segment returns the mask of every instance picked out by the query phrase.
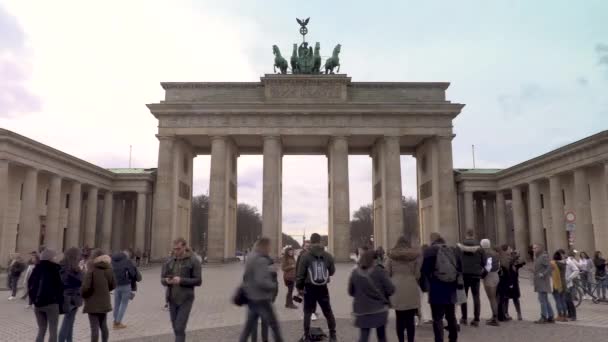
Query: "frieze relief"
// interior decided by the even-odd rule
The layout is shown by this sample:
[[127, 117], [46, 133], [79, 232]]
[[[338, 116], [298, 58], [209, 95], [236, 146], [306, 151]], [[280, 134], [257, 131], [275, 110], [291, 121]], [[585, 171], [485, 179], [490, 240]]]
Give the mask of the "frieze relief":
[[332, 82], [313, 80], [304, 81], [300, 80], [287, 80], [283, 81], [272, 81], [267, 83], [269, 99], [333, 99], [340, 100], [342, 97], [343, 84]]

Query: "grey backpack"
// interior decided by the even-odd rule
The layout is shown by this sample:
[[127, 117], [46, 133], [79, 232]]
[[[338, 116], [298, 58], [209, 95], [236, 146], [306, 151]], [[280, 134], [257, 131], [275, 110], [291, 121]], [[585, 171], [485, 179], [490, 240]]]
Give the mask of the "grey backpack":
[[456, 257], [453, 249], [445, 245], [439, 245], [437, 253], [435, 266], [434, 277], [443, 282], [450, 283], [456, 282], [458, 278], [458, 271], [456, 265]]

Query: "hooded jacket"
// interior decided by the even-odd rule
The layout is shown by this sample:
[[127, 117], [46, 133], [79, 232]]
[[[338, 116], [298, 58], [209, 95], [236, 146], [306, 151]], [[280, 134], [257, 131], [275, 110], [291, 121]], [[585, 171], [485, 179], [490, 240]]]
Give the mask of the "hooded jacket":
[[250, 254], [246, 264], [243, 279], [243, 287], [247, 296], [247, 298], [253, 301], [272, 301], [276, 296], [278, 289], [277, 274], [273, 267], [273, 262], [270, 257], [255, 252]]
[[297, 265], [296, 288], [300, 290], [304, 289], [305, 285], [312, 284], [309, 274], [308, 269], [312, 262], [316, 258], [321, 258], [324, 262], [329, 272], [330, 277], [334, 275], [335, 271], [335, 265], [334, 260], [332, 255], [325, 251], [323, 247], [319, 244], [312, 244], [308, 252], [300, 256], [299, 261]]
[[395, 291], [395, 287], [389, 278], [387, 272], [382, 268], [375, 265], [368, 270], [364, 270], [359, 267], [352, 271], [349, 281], [348, 290], [349, 295], [353, 297], [353, 312], [355, 316], [360, 316], [387, 312], [389, 308], [389, 298]]
[[60, 265], [48, 260], [43, 260], [35, 267], [28, 281], [28, 293], [33, 303], [37, 307], [41, 307], [53, 304], [57, 304], [62, 305], [63, 301], [63, 284], [60, 277]]
[[468, 277], [479, 278], [481, 277], [483, 268], [484, 268], [485, 254], [478, 241], [473, 239], [465, 239], [463, 242], [458, 244], [458, 248], [461, 254], [463, 271], [463, 275]]
[[127, 256], [124, 252], [115, 253], [112, 257], [112, 267], [117, 286], [121, 286], [130, 285], [134, 280], [138, 282], [141, 281], [141, 275], [131, 260]]
[[94, 259], [91, 267], [85, 275], [81, 291], [85, 302], [83, 310], [83, 313], [106, 313], [112, 310], [110, 292], [115, 289], [116, 284], [111, 267], [111, 258], [107, 255], [103, 255]]
[[412, 248], [397, 248], [392, 249], [389, 253], [386, 265], [386, 269], [396, 290], [390, 299], [392, 306], [395, 310], [405, 310], [418, 309], [420, 305], [419, 283], [421, 262], [420, 250]]
[[[423, 262], [421, 270], [422, 276], [425, 277], [429, 285], [429, 296], [428, 294], [429, 304], [455, 304], [457, 300], [456, 292], [459, 286], [458, 282], [448, 283], [441, 281], [434, 275], [437, 258], [438, 250], [441, 245], [445, 245], [445, 240], [439, 239], [434, 242], [424, 252]], [[454, 253], [456, 257], [456, 268], [458, 273], [462, 273], [462, 264], [460, 254], [456, 250]]]
[[[172, 256], [164, 263], [161, 273], [161, 284], [168, 287], [167, 293], [168, 299], [171, 303], [179, 305], [190, 300], [194, 300], [195, 295], [194, 288], [202, 284], [202, 265], [192, 253], [188, 248], [181, 257]], [[180, 284], [168, 284], [165, 279], [175, 277], [180, 277]]]

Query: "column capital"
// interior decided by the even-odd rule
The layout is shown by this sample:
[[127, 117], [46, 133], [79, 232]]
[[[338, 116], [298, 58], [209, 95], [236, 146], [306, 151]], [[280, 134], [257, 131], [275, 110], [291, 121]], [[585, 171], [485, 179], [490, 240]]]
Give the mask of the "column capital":
[[209, 137], [212, 142], [217, 140], [226, 141], [227, 137], [227, 135], [213, 135]]
[[277, 134], [267, 134], [263, 135], [263, 140], [281, 140], [281, 135]]

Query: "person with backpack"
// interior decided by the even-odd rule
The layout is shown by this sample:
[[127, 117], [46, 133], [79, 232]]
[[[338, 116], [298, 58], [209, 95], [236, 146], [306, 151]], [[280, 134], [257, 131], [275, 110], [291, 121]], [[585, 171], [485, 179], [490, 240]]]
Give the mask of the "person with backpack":
[[116, 288], [114, 292], [113, 329], [116, 330], [128, 327], [122, 323], [128, 305], [132, 295], [133, 283], [141, 281], [141, 275], [134, 263], [130, 258], [129, 251], [124, 251], [116, 253], [112, 256], [112, 269], [114, 273], [114, 277], [116, 282]]
[[349, 295], [353, 297], [353, 313], [355, 317], [354, 325], [360, 329], [360, 337], [359, 342], [365, 342], [369, 341], [371, 329], [376, 329], [377, 340], [380, 342], [386, 342], [386, 328], [390, 303], [389, 299], [395, 291], [395, 287], [383, 267], [378, 266], [376, 258], [378, 253], [372, 251], [365, 251], [361, 256], [356, 269], [352, 271], [349, 281], [348, 288]]
[[[470, 289], [473, 299], [474, 309], [473, 320], [470, 322], [471, 326], [478, 327], [480, 320], [480, 286], [482, 271], [485, 265], [485, 257], [484, 252], [477, 240], [474, 239], [474, 230], [467, 230], [464, 241], [458, 244], [462, 260], [464, 288], [467, 298]], [[461, 318], [460, 323], [464, 325], [468, 325], [468, 303], [464, 302], [461, 306]]]
[[431, 233], [430, 238], [432, 243], [424, 252], [423, 262], [421, 270], [421, 274], [425, 278], [428, 285], [429, 301], [431, 308], [435, 341], [440, 342], [444, 341], [444, 331], [443, 319], [446, 318], [448, 324], [449, 342], [456, 342], [458, 338], [458, 325], [455, 312], [455, 305], [457, 301], [457, 289], [464, 289], [462, 277], [462, 262], [458, 252], [454, 248], [447, 246], [445, 240], [437, 233]]
[[337, 342], [336, 327], [336, 321], [331, 306], [329, 292], [327, 285], [335, 272], [335, 266], [333, 256], [324, 250], [324, 248], [321, 244], [321, 236], [315, 232], [310, 239], [311, 244], [309, 252], [301, 256], [297, 269], [296, 286], [298, 292], [304, 299], [304, 341], [310, 341], [310, 329], [311, 317], [318, 302], [327, 321], [330, 337], [329, 335], [329, 342]]
[[49, 341], [57, 341], [57, 333], [60, 308], [63, 304], [63, 285], [60, 275], [60, 266], [54, 260], [56, 253], [49, 249], [47, 249], [42, 252], [40, 257], [41, 261], [34, 269], [28, 281], [28, 291], [35, 307], [34, 311], [38, 327], [38, 333], [35, 342], [44, 342], [47, 327], [49, 332]]
[[482, 275], [484, 288], [490, 304], [492, 312], [492, 318], [486, 321], [486, 325], [499, 326], [498, 317], [498, 305], [497, 290], [500, 278], [499, 276], [500, 264], [498, 253], [491, 247], [491, 243], [489, 239], [483, 239], [481, 242], [481, 246], [484, 250], [485, 256], [485, 264]]

